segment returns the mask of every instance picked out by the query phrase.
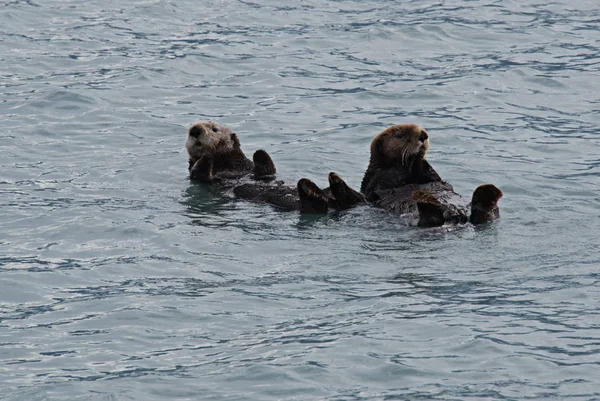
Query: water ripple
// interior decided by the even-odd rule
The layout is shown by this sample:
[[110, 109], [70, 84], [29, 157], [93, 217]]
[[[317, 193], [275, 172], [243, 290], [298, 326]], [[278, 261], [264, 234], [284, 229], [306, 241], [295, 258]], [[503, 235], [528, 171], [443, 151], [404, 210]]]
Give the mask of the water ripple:
[[[262, 400], [279, 399], [361, 400], [596, 399], [600, 317], [598, 313], [598, 170], [600, 154], [597, 76], [599, 10], [591, 1], [520, 3], [492, 0], [389, 3], [381, 0], [330, 0], [283, 4], [279, 1], [160, 2], [155, 0], [66, 2], [13, 1], [2, 2], [0, 17], [0, 105], [2, 148], [0, 187], [0, 339], [3, 400], [150, 399]], [[353, 187], [359, 187], [371, 137], [388, 125], [411, 121], [427, 128], [433, 144], [428, 157], [439, 172], [466, 196], [485, 181], [502, 187], [501, 220], [489, 227], [423, 231], [407, 228], [405, 220], [368, 207], [316, 218], [237, 201], [204, 186], [189, 184], [184, 144], [186, 126], [199, 119], [217, 119], [237, 132], [247, 153], [263, 147], [273, 155], [281, 177], [290, 182], [308, 176], [324, 187], [328, 171], [338, 171]]]

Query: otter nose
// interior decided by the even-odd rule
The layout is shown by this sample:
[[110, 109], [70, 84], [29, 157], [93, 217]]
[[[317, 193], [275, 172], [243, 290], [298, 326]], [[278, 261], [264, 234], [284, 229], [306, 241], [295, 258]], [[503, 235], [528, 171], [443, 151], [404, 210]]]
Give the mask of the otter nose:
[[202, 127], [196, 126], [194, 126], [190, 129], [189, 134], [192, 137], [197, 138], [201, 135], [204, 134], [204, 130]]
[[419, 135], [419, 140], [424, 143], [428, 138], [428, 134], [423, 130], [422, 129], [420, 136]]

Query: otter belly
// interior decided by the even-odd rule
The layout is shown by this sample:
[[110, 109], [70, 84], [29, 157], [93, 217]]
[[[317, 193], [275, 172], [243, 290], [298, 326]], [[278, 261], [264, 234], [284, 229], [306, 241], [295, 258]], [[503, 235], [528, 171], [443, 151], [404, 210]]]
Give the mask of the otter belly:
[[248, 182], [234, 186], [233, 191], [234, 195], [238, 198], [254, 202], [263, 203], [267, 203], [285, 210], [300, 210], [301, 206], [297, 188], [281, 184], [281, 182], [273, 184], [252, 182]]
[[469, 210], [469, 204], [468, 200], [456, 193], [451, 185], [442, 181], [423, 184], [413, 184], [384, 190], [376, 191], [377, 199], [373, 204], [396, 214], [403, 215], [408, 215], [410, 223], [424, 227], [442, 225], [446, 223], [460, 224], [468, 222]]

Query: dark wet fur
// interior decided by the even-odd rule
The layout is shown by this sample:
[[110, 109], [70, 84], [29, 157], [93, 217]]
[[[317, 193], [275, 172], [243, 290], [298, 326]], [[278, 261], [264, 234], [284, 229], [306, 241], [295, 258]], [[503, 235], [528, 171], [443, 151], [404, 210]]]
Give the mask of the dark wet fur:
[[[446, 182], [440, 181], [423, 184], [412, 184], [401, 187], [382, 190], [377, 192], [378, 199], [374, 204], [396, 214], [412, 214], [419, 217], [419, 226], [424, 227], [440, 226], [445, 223], [460, 224], [465, 224], [468, 220], [468, 201], [455, 192], [450, 184]], [[427, 193], [432, 198], [426, 199], [415, 198], [414, 191], [422, 191]]]
[[377, 192], [388, 189], [401, 187], [412, 184], [423, 184], [431, 182], [442, 182], [442, 179], [429, 163], [420, 155], [416, 155], [411, 158], [408, 167], [399, 163], [395, 165], [382, 165], [372, 161], [363, 178], [361, 185], [361, 191], [370, 202], [376, 202], [378, 198]]
[[239, 140], [235, 149], [227, 152], [218, 152], [214, 154], [207, 154], [195, 161], [189, 160], [189, 165], [190, 179], [195, 182], [208, 183], [230, 179], [241, 178], [245, 176], [252, 176], [252, 178], [259, 180], [268, 180], [275, 176], [276, 170], [275, 166], [271, 158], [267, 152], [263, 150], [257, 150], [253, 156], [253, 161], [249, 161], [239, 147]]
[[491, 221], [500, 217], [499, 210], [497, 206], [497, 202], [503, 195], [502, 191], [493, 185], [489, 184], [485, 184], [478, 187], [474, 192], [472, 197], [471, 206], [472, 212], [469, 221], [474, 224], [480, 224]]
[[215, 168], [214, 163], [220, 156], [205, 155], [190, 168], [190, 179], [196, 182], [216, 184], [225, 190], [232, 189], [235, 196], [239, 198], [255, 202], [266, 203], [285, 210], [296, 210], [306, 213], [326, 213], [331, 208], [338, 210], [346, 209], [358, 203], [364, 203], [364, 197], [352, 189], [335, 173], [330, 174], [330, 182], [334, 182], [335, 196], [330, 188], [322, 190], [309, 179], [300, 179], [295, 187], [285, 185], [280, 181], [274, 181], [275, 167], [270, 156], [263, 149], [255, 152], [252, 172], [225, 169], [220, 171]]
[[361, 189], [369, 200], [375, 205], [397, 214], [411, 214], [418, 217], [418, 227], [433, 227], [440, 226], [446, 223], [457, 224], [463, 224], [469, 221], [475, 224], [479, 224], [491, 221], [500, 215], [496, 204], [502, 193], [499, 189], [490, 184], [479, 187], [475, 192], [473, 205], [478, 205], [471, 210], [468, 200], [456, 193], [451, 185], [443, 180], [428, 162], [420, 155], [415, 155], [410, 162], [410, 167], [401, 165], [379, 166], [371, 163], [363, 179]]
[[255, 168], [255, 163], [247, 158], [241, 149], [239, 140], [236, 134], [231, 134], [231, 137], [234, 143], [234, 148], [226, 151], [218, 151], [213, 154], [209, 154], [202, 156], [199, 160], [189, 159], [189, 164], [190, 178], [195, 179], [191, 176], [202, 177], [202, 174], [194, 173], [192, 171], [197, 162], [207, 157], [212, 157], [212, 175], [216, 176], [220, 175], [224, 177], [240, 177], [252, 172]]
[[276, 169], [274, 163], [271, 158], [269, 154], [265, 151], [261, 149], [256, 151], [253, 156], [253, 165], [254, 163], [253, 171], [256, 179], [265, 179], [268, 177], [273, 177], [276, 173]]
[[339, 210], [344, 210], [350, 208], [356, 204], [365, 203], [364, 197], [359, 193], [352, 189], [336, 175], [341, 182], [334, 183], [335, 190], [332, 192], [332, 187], [321, 189], [315, 183], [308, 179], [304, 178], [299, 180], [296, 187], [288, 186], [279, 181], [275, 183], [264, 183], [252, 182], [234, 186], [233, 191], [236, 197], [255, 202], [267, 203], [285, 210], [297, 210], [303, 213], [327, 213], [330, 209]]
[[363, 194], [349, 187], [341, 177], [335, 173], [331, 172], [328, 178], [330, 184], [328, 196], [332, 199], [329, 203], [331, 207], [337, 210], [344, 210], [356, 204], [365, 203], [367, 202]]

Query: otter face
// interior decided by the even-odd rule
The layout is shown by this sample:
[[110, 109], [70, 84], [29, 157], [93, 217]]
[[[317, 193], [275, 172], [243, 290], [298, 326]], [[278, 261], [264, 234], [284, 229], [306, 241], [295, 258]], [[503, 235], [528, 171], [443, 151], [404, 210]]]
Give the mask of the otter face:
[[371, 143], [371, 158], [382, 165], [390, 165], [399, 163], [405, 166], [409, 164], [412, 157], [418, 154], [424, 157], [429, 147], [429, 137], [427, 132], [418, 126], [413, 124], [400, 124], [389, 127], [376, 136]]
[[213, 122], [199, 122], [190, 127], [187, 140], [185, 146], [191, 160], [199, 160], [203, 155], [212, 154], [230, 151], [239, 148], [239, 141], [235, 133], [223, 126]]

